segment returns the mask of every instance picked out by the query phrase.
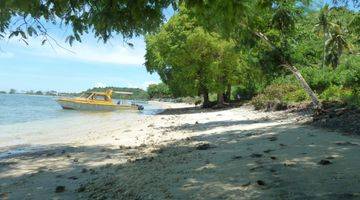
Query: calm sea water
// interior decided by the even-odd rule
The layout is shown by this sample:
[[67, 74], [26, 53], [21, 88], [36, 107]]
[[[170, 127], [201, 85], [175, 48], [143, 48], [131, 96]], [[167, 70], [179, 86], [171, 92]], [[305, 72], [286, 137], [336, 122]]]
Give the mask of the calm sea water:
[[[96, 116], [102, 113], [84, 112], [77, 111], [71, 110], [63, 110], [55, 101], [57, 97], [45, 96], [38, 96], [15, 94], [12, 95], [8, 94], [0, 94], [0, 125], [4, 125], [20, 123], [43, 120], [55, 119], [59, 119], [72, 117], [87, 116]], [[153, 105], [145, 103], [141, 104], [146, 108], [138, 114], [153, 114], [159, 112], [161, 109]], [[121, 114], [119, 110], [119, 112], [114, 112], [113, 115], [126, 115], [126, 112], [122, 111]]]
[[101, 135], [127, 128], [133, 126], [134, 122], [138, 120], [144, 119], [145, 115], [151, 115], [159, 112], [163, 109], [151, 104], [143, 103], [144, 110], [140, 112], [121, 111], [107, 112], [91, 112], [71, 110], [64, 110], [56, 103], [56, 97], [44, 96], [15, 95], [5, 94], [0, 94], [0, 158], [6, 156], [15, 154], [21, 152], [35, 151], [41, 146], [72, 141], [77, 138], [85, 138], [90, 135], [95, 131]]

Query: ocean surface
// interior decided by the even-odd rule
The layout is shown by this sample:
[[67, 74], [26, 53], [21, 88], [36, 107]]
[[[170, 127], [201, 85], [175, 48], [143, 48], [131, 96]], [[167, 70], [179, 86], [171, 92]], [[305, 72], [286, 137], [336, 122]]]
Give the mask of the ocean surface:
[[70, 135], [76, 135], [83, 136], [94, 130], [106, 132], [110, 131], [120, 124], [124, 124], [129, 123], [131, 126], [131, 121], [149, 115], [155, 114], [163, 110], [159, 107], [145, 102], [139, 103], [144, 106], [144, 110], [139, 112], [129, 111], [97, 112], [69, 110], [63, 110], [56, 102], [57, 97], [45, 96], [36, 96], [16, 94], [0, 94], [0, 148], [9, 146], [34, 145], [52, 143], [66, 139]]

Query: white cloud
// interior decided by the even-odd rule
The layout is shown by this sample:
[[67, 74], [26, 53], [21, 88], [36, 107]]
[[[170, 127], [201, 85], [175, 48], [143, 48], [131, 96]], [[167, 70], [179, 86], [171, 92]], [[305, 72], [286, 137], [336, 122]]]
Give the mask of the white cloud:
[[[31, 41], [29, 41], [29, 45], [26, 45], [16, 40], [9, 40], [6, 46], [17, 50], [11, 55], [5, 54], [6, 57], [14, 56], [18, 53], [23, 53], [31, 55], [57, 59], [69, 59], [78, 61], [91, 62], [105, 63], [123, 65], [141, 65], [145, 62], [144, 58], [145, 52], [145, 48], [143, 40], [139, 38], [135, 40], [134, 45], [134, 49], [125, 44], [121, 41], [117, 40], [115, 45], [108, 44], [104, 44], [100, 42], [89, 42], [77, 43], [71, 47], [67, 44], [64, 43], [62, 39], [56, 39], [57, 43], [62, 46], [56, 45], [54, 41], [46, 42], [44, 46], [41, 45], [41, 40], [36, 38], [31, 38]], [[0, 57], [5, 57], [1, 53], [0, 51]]]
[[84, 45], [82, 44], [75, 47], [70, 48], [74, 53], [61, 49], [60, 51], [55, 52], [47, 56], [56, 57], [60, 57], [68, 59], [73, 59], [83, 61], [95, 62], [116, 64], [131, 65], [141, 65], [144, 63], [144, 59], [145, 49], [132, 49], [124, 45], [108, 46], [110, 45], [103, 46], [99, 45], [95, 46]]

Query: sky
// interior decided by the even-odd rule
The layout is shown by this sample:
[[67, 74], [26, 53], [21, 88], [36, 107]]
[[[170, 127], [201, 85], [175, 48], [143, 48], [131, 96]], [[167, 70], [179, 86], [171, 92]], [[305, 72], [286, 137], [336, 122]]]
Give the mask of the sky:
[[[67, 30], [47, 23], [46, 25], [50, 34], [62, 47], [57, 46], [52, 40], [52, 48], [47, 42], [43, 47], [41, 44], [41, 38], [28, 38], [29, 46], [15, 38], [0, 40], [0, 91], [8, 91], [13, 88], [20, 92], [32, 90], [36, 91], [40, 90], [45, 91], [55, 90], [61, 92], [79, 92], [94, 87], [116, 86], [117, 87], [133, 87], [145, 89], [150, 84], [161, 82], [158, 75], [148, 73], [144, 65], [145, 45], [143, 36], [130, 39], [129, 42], [133, 43], [135, 47], [130, 47], [122, 40], [122, 36], [118, 35], [105, 44], [101, 41], [97, 41], [91, 34], [83, 36], [81, 43], [74, 42], [73, 46], [69, 46], [65, 41]], [[168, 20], [173, 14], [172, 9], [165, 9], [164, 14]]]

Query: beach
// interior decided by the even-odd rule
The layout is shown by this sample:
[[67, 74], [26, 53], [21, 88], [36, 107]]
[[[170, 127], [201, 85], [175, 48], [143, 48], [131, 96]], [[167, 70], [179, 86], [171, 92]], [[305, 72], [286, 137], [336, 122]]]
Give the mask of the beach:
[[[310, 114], [285, 111], [270, 112], [254, 111], [252, 107], [248, 106], [218, 110], [196, 108], [192, 105], [176, 103], [153, 102], [164, 108], [164, 112], [154, 115], [139, 115], [124, 123], [115, 120], [107, 124], [97, 125], [90, 122], [91, 130], [80, 128], [73, 131], [80, 132], [51, 142], [39, 141], [43, 146], [35, 151], [8, 155], [0, 159], [0, 199], [316, 199], [360, 199], [360, 160], [358, 156], [360, 152], [360, 137], [345, 135], [339, 132], [316, 128], [307, 124], [311, 119]], [[60, 130], [48, 130], [55, 133]]]

